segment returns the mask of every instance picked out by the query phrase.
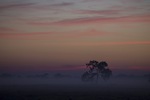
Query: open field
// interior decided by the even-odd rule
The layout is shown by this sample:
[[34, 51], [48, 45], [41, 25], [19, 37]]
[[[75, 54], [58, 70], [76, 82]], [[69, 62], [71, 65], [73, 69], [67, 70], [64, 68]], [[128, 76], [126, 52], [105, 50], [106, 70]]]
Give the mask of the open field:
[[98, 83], [92, 82], [82, 82], [80, 78], [80, 77], [71, 76], [57, 77], [50, 77], [52, 76], [44, 77], [39, 76], [37, 77], [33, 76], [28, 77], [24, 75], [25, 76], [19, 77], [1, 77], [0, 80], [0, 100], [150, 100], [150, 82], [149, 82], [147, 77], [135, 77], [131, 76], [121, 77], [122, 76], [115, 77], [115, 76], [106, 81], [105, 81], [101, 79], [100, 78]]
[[1, 85], [0, 88], [0, 100], [150, 100], [150, 85], [140, 86], [128, 86], [109, 84], [111, 85], [94, 84], [88, 83], [90, 84], [84, 84], [72, 85], [66, 84], [60, 85], [62, 84], [57, 85], [53, 84], [45, 85], [44, 84], [38, 85]]

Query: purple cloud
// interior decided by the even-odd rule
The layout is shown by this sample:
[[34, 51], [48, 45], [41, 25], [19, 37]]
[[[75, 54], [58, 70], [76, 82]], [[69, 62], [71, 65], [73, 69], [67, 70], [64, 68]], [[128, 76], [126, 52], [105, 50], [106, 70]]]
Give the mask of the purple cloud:
[[57, 7], [58, 5], [58, 7], [63, 6], [67, 6], [74, 5], [74, 3], [72, 2], [61, 2], [63, 3], [53, 4], [49, 6], [53, 6]]
[[17, 3], [15, 4], [10, 4], [4, 5], [0, 5], [0, 10], [12, 8], [18, 8], [22, 7], [26, 7], [36, 4], [34, 3], [23, 3], [21, 4]]
[[106, 15], [119, 14], [120, 10], [80, 10], [76, 11], [77, 13], [82, 14], [102, 14]]
[[150, 16], [149, 14], [147, 15], [137, 15], [125, 16], [111, 17], [86, 17], [82, 18], [70, 19], [63, 20], [56, 22], [50, 24], [63, 25], [69, 25], [80, 24], [95, 23], [107, 23], [107, 22], [111, 23], [114, 22], [112, 23], [117, 22], [150, 22]]
[[95, 23], [112, 23], [116, 22], [114, 23], [121, 22], [150, 22], [150, 16], [149, 14], [147, 15], [136, 15], [126, 16], [110, 17], [87, 17], [79, 18], [69, 19], [65, 19], [60, 21], [52, 22], [30, 22], [27, 24], [43, 26], [47, 25], [45, 26], [50, 25], [78, 25], [82, 24]]
[[88, 2], [99, 1], [105, 1], [103, 0], [83, 0], [83, 2]]
[[16, 30], [12, 28], [2, 27], [0, 27], [0, 32], [16, 32]]

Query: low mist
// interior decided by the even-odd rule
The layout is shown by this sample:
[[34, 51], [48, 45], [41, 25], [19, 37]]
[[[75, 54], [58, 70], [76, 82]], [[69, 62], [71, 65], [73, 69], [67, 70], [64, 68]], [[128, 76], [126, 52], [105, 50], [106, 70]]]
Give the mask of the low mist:
[[108, 80], [104, 80], [100, 77], [99, 76], [98, 82], [91, 81], [89, 82], [84, 82], [81, 80], [81, 76], [83, 73], [83, 71], [71, 71], [73, 72], [68, 71], [64, 72], [65, 71], [58, 71], [54, 72], [45, 72], [25, 73], [0, 73], [0, 81], [1, 79], [0, 85], [81, 85], [85, 86], [86, 85], [93, 86], [94, 83], [94, 86], [101, 86], [118, 87], [146, 87], [150, 85], [150, 74], [148, 73], [139, 74], [123, 73], [116, 73], [111, 76]]

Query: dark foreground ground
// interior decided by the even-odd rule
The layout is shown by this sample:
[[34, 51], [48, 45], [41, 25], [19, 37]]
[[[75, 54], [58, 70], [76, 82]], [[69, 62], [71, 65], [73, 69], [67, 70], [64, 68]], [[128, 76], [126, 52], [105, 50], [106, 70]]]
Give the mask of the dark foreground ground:
[[65, 84], [61, 85], [62, 84], [56, 85], [52, 84], [50, 85], [0, 85], [0, 100], [150, 100], [150, 87], [148, 86], [128, 86], [110, 85], [91, 84], [86, 84], [70, 85]]

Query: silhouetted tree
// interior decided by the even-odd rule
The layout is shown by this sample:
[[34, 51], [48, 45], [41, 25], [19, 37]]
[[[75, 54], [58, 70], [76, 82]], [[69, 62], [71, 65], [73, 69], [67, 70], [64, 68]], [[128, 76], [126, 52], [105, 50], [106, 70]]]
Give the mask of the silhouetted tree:
[[104, 61], [99, 62], [95, 60], [91, 60], [93, 61], [88, 61], [90, 62], [86, 64], [86, 66], [88, 70], [89, 71], [87, 71], [84, 73], [83, 73], [82, 77], [81, 77], [83, 81], [91, 81], [96, 80], [97, 83], [99, 77], [103, 77], [101, 78], [105, 80], [110, 79], [108, 78], [112, 75], [112, 71], [108, 68], [108, 64]]
[[102, 69], [101, 76], [104, 80], [109, 79], [109, 78], [112, 74], [112, 71], [109, 69], [104, 69], [103, 71]]

